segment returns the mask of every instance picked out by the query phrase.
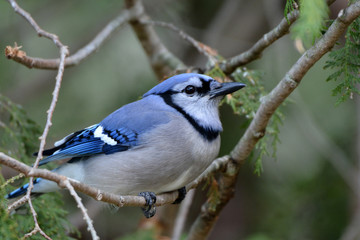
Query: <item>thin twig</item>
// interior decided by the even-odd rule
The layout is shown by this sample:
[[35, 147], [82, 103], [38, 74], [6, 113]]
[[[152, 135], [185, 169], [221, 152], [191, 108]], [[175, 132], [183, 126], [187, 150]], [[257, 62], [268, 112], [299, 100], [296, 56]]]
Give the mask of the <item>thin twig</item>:
[[150, 24], [155, 26], [159, 26], [167, 28], [179, 34], [183, 39], [187, 41], [197, 49], [199, 53], [200, 53], [204, 55], [208, 58], [210, 65], [214, 66], [217, 61], [216, 57], [217, 53], [215, 50], [204, 44], [196, 40], [192, 37], [179, 28], [174, 25], [175, 24], [164, 22], [158, 21], [144, 20], [140, 22], [143, 24]]
[[[136, 12], [129, 10], [124, 10], [115, 18], [108, 23], [90, 42], [80, 49], [75, 53], [66, 58], [65, 63], [65, 67], [69, 67], [77, 65], [99, 49], [110, 36], [123, 25], [129, 21], [132, 17], [136, 16]], [[60, 62], [60, 58], [54, 59], [48, 59], [38, 58], [27, 56], [25, 52], [21, 51], [21, 52], [15, 47], [8, 46], [5, 51], [6, 57], [24, 65], [30, 68], [46, 69], [53, 70], [58, 70]]]
[[92, 223], [92, 221], [88, 214], [87, 215], [87, 210], [84, 206], [81, 200], [81, 199], [75, 191], [68, 179], [64, 179], [64, 184], [77, 203], [78, 208], [82, 211], [83, 216], [88, 226], [88, 231], [90, 231], [92, 238], [92, 239], [96, 240], [100, 239], [97, 234]]
[[224, 73], [229, 74], [233, 72], [236, 68], [247, 64], [261, 57], [262, 52], [269, 46], [277, 40], [288, 33], [291, 25], [295, 22], [299, 15], [299, 11], [295, 10], [288, 15], [288, 21], [285, 17], [274, 29], [267, 33], [253, 45], [250, 49], [239, 55], [235, 56], [220, 63], [219, 65], [221, 69]]
[[[38, 154], [35, 162], [31, 171], [30, 172], [37, 168], [39, 163], [43, 156], [43, 152], [45, 145], [47, 136], [50, 128], [52, 124], [51, 120], [53, 115], [58, 97], [62, 79], [64, 68], [64, 61], [67, 54], [68, 54], [67, 47], [61, 45], [60, 50], [60, 59], [61, 59], [58, 73], [56, 77], [56, 82], [53, 94], [53, 98], [51, 102], [50, 107], [47, 113], [47, 119], [42, 136], [40, 138], [40, 145]], [[34, 219], [35, 225], [35, 230], [39, 231], [42, 235], [44, 234], [39, 225], [37, 219], [37, 215], [32, 203], [31, 196], [31, 192], [34, 186], [33, 181], [35, 177], [30, 177], [27, 192], [24, 198], [26, 198], [28, 202]]]
[[187, 216], [194, 198], [196, 190], [194, 189], [187, 193], [186, 197], [181, 204], [181, 205], [178, 212], [174, 226], [173, 234], [172, 236], [172, 240], [179, 240], [181, 239], [181, 235], [186, 221]]
[[[267, 33], [260, 39], [248, 50], [244, 52], [239, 55], [235, 56], [220, 63], [220, 67], [222, 71], [226, 74], [231, 74], [238, 67], [243, 66], [261, 57], [263, 51], [277, 40], [289, 33], [290, 26], [296, 21], [299, 15], [299, 10], [295, 10], [287, 15], [287, 18], [284, 17], [278, 25], [274, 29]], [[327, 4], [330, 5], [336, 1], [334, 0], [327, 0]]]
[[33, 219], [35, 224], [34, 229], [30, 232], [24, 235], [25, 239], [26, 238], [30, 237], [37, 233], [39, 233], [46, 238], [46, 239], [51, 240], [51, 239], [41, 228], [38, 222], [37, 217], [37, 213], [34, 208], [31, 199], [32, 198], [28, 196], [28, 194], [24, 196], [27, 198], [27, 199], [30, 209], [32, 213]]
[[[9, 2], [13, 8], [15, 12], [25, 18], [31, 25], [35, 30], [40, 37], [42, 36], [47, 38], [53, 41], [56, 46], [60, 49], [60, 63], [58, 71], [56, 78], [55, 89], [54, 87], [53, 97], [51, 102], [50, 107], [47, 113], [47, 119], [42, 136], [40, 138], [40, 145], [38, 154], [35, 162], [31, 171], [37, 168], [39, 163], [42, 158], [43, 154], [42, 153], [44, 149], [47, 135], [52, 124], [51, 120], [55, 108], [59, 93], [64, 70], [64, 64], [66, 56], [69, 54], [68, 48], [62, 44], [57, 35], [47, 32], [40, 28], [39, 26], [29, 13], [19, 7], [15, 0], [9, 0]], [[35, 228], [29, 233], [24, 236], [29, 237], [38, 232], [46, 238], [51, 239], [43, 232], [38, 223], [37, 218], [37, 214], [33, 206], [31, 198], [31, 192], [33, 188], [33, 183], [34, 177], [30, 177], [29, 184], [26, 195], [23, 198], [27, 200], [35, 223]]]
[[45, 37], [53, 41], [55, 45], [59, 48], [63, 47], [64, 46], [56, 35], [45, 31], [41, 28], [39, 26], [36, 22], [31, 16], [30, 14], [20, 7], [19, 6], [16, 2], [15, 0], [8, 0], [15, 12], [19, 14], [21, 16], [28, 22], [29, 22], [31, 26], [32, 26], [39, 36], [40, 37]]

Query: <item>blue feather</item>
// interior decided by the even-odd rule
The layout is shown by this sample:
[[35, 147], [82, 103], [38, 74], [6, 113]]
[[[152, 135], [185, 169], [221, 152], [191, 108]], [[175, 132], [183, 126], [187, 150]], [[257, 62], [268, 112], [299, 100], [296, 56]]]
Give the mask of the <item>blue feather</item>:
[[[28, 182], [27, 184], [26, 184], [19, 188], [6, 195], [5, 198], [8, 199], [14, 198], [24, 195], [27, 191], [29, 184]], [[41, 181], [41, 178], [38, 178], [33, 180], [33, 183], [36, 184]]]
[[[59, 145], [52, 149], [47, 150], [45, 151], [53, 153], [48, 157], [42, 160], [39, 164], [40, 166], [52, 161], [54, 161], [69, 158], [76, 158], [89, 156], [103, 153], [106, 154], [110, 154], [121, 151], [124, 151], [130, 148], [131, 146], [136, 145], [137, 139], [137, 133], [128, 129], [124, 128], [116, 129], [111, 131], [104, 128], [99, 124], [92, 127], [76, 132], [76, 135], [72, 134], [59, 141], [60, 145]], [[105, 142], [99, 137], [94, 136], [95, 132], [99, 127], [103, 128], [102, 134], [106, 137], [116, 142], [116, 144], [112, 145]]]

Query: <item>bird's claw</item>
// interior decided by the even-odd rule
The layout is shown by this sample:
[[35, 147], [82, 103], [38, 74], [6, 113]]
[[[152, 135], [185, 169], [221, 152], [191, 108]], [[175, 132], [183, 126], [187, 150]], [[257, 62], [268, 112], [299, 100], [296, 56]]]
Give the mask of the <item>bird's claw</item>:
[[154, 206], [156, 202], [156, 196], [154, 192], [142, 192], [138, 194], [140, 195], [139, 196], [145, 197], [144, 198], [146, 202], [145, 207], [141, 207], [141, 211], [142, 210], [144, 215], [146, 218], [150, 218], [154, 216], [156, 212], [156, 207]]
[[187, 187], [183, 187], [179, 189], [178, 190], [178, 198], [172, 203], [175, 204], [180, 204], [185, 197], [187, 193], [186, 188]]

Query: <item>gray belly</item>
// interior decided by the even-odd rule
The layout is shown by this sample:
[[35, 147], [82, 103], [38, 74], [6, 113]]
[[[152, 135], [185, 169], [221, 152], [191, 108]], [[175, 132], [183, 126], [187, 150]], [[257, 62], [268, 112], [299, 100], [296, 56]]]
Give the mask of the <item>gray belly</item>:
[[140, 146], [127, 151], [106, 155], [99, 155], [75, 164], [81, 164], [82, 174], [79, 180], [104, 191], [123, 195], [128, 194], [137, 194], [143, 191], [151, 191], [157, 193], [165, 192], [175, 190], [181, 188], [195, 179], [209, 166], [218, 153], [220, 144], [220, 137], [210, 142], [204, 139], [190, 128], [171, 134], [167, 125], [164, 125], [148, 136], [144, 135]]

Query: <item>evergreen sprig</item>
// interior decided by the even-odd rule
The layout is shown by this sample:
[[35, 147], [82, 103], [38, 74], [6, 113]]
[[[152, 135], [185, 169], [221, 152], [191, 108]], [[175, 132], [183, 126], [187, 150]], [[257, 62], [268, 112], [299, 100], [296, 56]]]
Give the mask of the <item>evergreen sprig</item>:
[[295, 7], [296, 1], [294, 0], [287, 0], [286, 3], [284, 10], [284, 15], [286, 19], [288, 22], [289, 23], [288, 17], [287, 17], [289, 13], [290, 13], [295, 10], [294, 5]]
[[[292, 34], [295, 39], [301, 39], [301, 40], [305, 46], [312, 45], [317, 38], [321, 36], [321, 34], [325, 27], [325, 22], [328, 17], [329, 9], [327, 4], [325, 0], [300, 0], [300, 13], [299, 18], [296, 22], [292, 28]], [[291, 10], [292, 8], [288, 6], [293, 6], [295, 0], [287, 0], [285, 8], [285, 13], [289, 11], [287, 8]]]
[[[262, 75], [260, 71], [250, 70], [246, 68], [239, 68], [230, 76], [236, 81], [241, 82], [246, 84], [246, 89], [240, 92], [236, 92], [230, 95], [225, 98], [226, 103], [229, 104], [235, 113], [245, 116], [248, 120], [246, 125], [249, 125], [260, 105], [261, 99], [267, 95], [261, 79]], [[259, 175], [262, 171], [262, 159], [266, 156], [276, 157], [276, 153], [277, 145], [280, 141], [278, 136], [279, 132], [279, 127], [282, 122], [284, 117], [280, 109], [277, 109], [268, 124], [265, 136], [257, 143], [256, 148], [258, 152], [257, 154], [251, 156], [256, 156], [254, 160], [254, 172]], [[221, 78], [223, 82], [226, 76], [219, 68], [215, 68], [207, 74], [215, 78]]]
[[[30, 156], [36, 151], [39, 143], [38, 137], [41, 133], [40, 128], [35, 122], [28, 117], [25, 111], [21, 106], [14, 103], [0, 94], [0, 150], [28, 164], [34, 159]], [[33, 218], [27, 205], [21, 207], [21, 212], [25, 212], [25, 214], [8, 214], [6, 209], [8, 202], [4, 197], [8, 192], [20, 186], [25, 183], [24, 179], [21, 179], [23, 175], [19, 175], [7, 181], [0, 175], [0, 239], [18, 239], [25, 234], [31, 231], [34, 227]], [[72, 239], [66, 235], [69, 232], [75, 232], [75, 230], [66, 219], [67, 213], [64, 209], [60, 194], [58, 193], [50, 193], [33, 200], [33, 204], [38, 216], [37, 217], [39, 223], [42, 228], [48, 235], [54, 239]], [[30, 239], [44, 239], [38, 234]]]
[[359, 88], [358, 84], [360, 84], [360, 20], [358, 17], [348, 28], [345, 37], [345, 43], [343, 47], [332, 51], [329, 55], [329, 60], [326, 61], [324, 68], [336, 69], [334, 70], [336, 71], [329, 76], [326, 81], [336, 81], [340, 82], [332, 91], [332, 96], [339, 96], [336, 102], [336, 106], [352, 97], [354, 93], [360, 94]]

